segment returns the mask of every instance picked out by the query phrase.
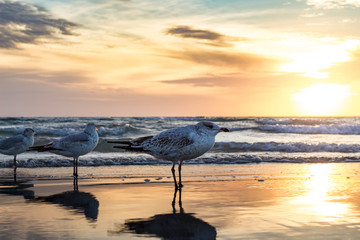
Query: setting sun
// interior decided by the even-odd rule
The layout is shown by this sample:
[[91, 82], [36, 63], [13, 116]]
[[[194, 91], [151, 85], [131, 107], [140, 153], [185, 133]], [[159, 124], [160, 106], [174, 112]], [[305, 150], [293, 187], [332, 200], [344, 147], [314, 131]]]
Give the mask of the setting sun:
[[297, 110], [301, 115], [322, 116], [326, 116], [340, 114], [343, 110], [347, 99], [351, 96], [350, 87], [349, 85], [333, 84], [317, 84], [312, 86], [300, 89], [297, 92], [292, 94], [292, 100], [295, 102]]

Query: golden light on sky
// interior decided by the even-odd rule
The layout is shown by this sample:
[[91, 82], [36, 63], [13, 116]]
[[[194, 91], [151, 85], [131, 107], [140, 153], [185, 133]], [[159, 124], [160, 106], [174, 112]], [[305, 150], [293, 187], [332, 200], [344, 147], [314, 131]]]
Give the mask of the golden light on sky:
[[294, 61], [283, 66], [282, 70], [289, 72], [298, 72], [303, 73], [303, 76], [315, 78], [320, 79], [328, 78], [328, 73], [320, 71], [324, 69], [329, 69], [331, 65], [335, 63], [344, 62], [350, 60], [350, 56], [349, 55], [353, 50], [357, 48], [360, 43], [360, 41], [354, 40], [348, 40], [337, 45], [324, 43], [322, 45], [318, 46], [310, 52], [303, 52], [295, 54]]
[[351, 96], [350, 87], [349, 85], [331, 84], [323, 84], [319, 83], [305, 88], [300, 89], [296, 92], [292, 94], [292, 98], [296, 105], [296, 107], [301, 115], [305, 115], [332, 116], [339, 114], [345, 107], [346, 102], [349, 98]]
[[[0, 0], [0, 116], [210, 116], [262, 116], [327, 115], [355, 116], [360, 114], [358, 106], [360, 86], [358, 67], [360, 63], [360, 42], [359, 13], [360, 5], [358, 1], [337, 0], [241, 1], [190, 1], [170, 0], [165, 2], [157, 0], [142, 1], [134, 0], [120, 1], [116, 0], [102, 1], [78, 0], [51, 1], [39, 0]], [[352, 90], [351, 98], [340, 95], [333, 98], [342, 99], [331, 103], [326, 111], [319, 107], [310, 109], [300, 97], [303, 90], [318, 83], [319, 79], [325, 84], [336, 84]]]

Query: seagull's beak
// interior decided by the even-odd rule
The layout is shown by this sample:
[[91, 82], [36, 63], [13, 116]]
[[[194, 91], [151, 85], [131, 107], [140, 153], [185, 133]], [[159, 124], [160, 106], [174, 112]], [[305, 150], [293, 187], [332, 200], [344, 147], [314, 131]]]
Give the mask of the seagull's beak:
[[227, 128], [220, 128], [219, 132], [229, 132], [231, 131]]

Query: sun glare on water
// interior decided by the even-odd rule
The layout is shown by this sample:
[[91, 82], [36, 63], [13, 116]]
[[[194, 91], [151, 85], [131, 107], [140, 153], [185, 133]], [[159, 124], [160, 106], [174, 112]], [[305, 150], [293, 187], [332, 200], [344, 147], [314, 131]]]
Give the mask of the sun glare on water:
[[342, 217], [347, 213], [348, 209], [348, 204], [346, 203], [336, 201], [331, 192], [337, 189], [338, 183], [334, 180], [335, 169], [335, 165], [323, 164], [313, 164], [309, 166], [309, 178], [306, 182], [307, 193], [295, 199], [295, 203], [303, 204], [307, 205], [309, 209], [309, 214], [314, 214], [324, 218], [328, 221], [335, 221]]
[[294, 102], [296, 106], [296, 110], [302, 115], [311, 116], [332, 116], [340, 114], [343, 110], [346, 103], [351, 94], [349, 85], [333, 84], [315, 84], [315, 85], [308, 87], [300, 89], [297, 92], [293, 93], [291, 97]]

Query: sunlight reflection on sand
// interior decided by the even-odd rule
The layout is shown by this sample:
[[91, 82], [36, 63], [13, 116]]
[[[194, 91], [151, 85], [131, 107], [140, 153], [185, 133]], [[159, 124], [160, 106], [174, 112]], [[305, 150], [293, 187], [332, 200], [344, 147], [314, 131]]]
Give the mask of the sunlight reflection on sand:
[[329, 221], [336, 221], [338, 218], [343, 216], [347, 213], [349, 205], [348, 203], [337, 202], [333, 201], [339, 199], [339, 197], [335, 197], [330, 195], [331, 191], [338, 188], [338, 182], [334, 181], [335, 171], [336, 165], [326, 164], [314, 164], [309, 166], [309, 173], [310, 177], [306, 182], [306, 188], [308, 192], [303, 196], [296, 198], [295, 203], [298, 203], [308, 205], [309, 211], [316, 213], [321, 217], [324, 217], [324, 220]]
[[[108, 171], [113, 177], [79, 178], [79, 193], [74, 193], [71, 178], [43, 179], [39, 180], [33, 179], [23, 187], [2, 185], [0, 189], [0, 213], [1, 239], [23, 239], [29, 237], [43, 239], [63, 237], [70, 239], [104, 239], [108, 238], [127, 239], [142, 237], [149, 239], [159, 239], [170, 232], [185, 231], [189, 234], [198, 234], [205, 231], [219, 239], [356, 239], [360, 232], [360, 176], [358, 175], [359, 163], [334, 163], [330, 164], [273, 164], [227, 165], [208, 165], [204, 166], [188, 165], [184, 169], [184, 188], [182, 192], [182, 207], [185, 214], [174, 215], [172, 205], [174, 190], [172, 182], [167, 177], [170, 173], [168, 166], [142, 166], [134, 168], [121, 167], [81, 168], [82, 174], [101, 170], [103, 176]], [[182, 225], [182, 221], [191, 221], [190, 228], [177, 228], [177, 225]], [[125, 171], [136, 170], [129, 179], [122, 177]], [[76, 195], [76, 201], [66, 201], [70, 193]], [[167, 221], [179, 222], [179, 224], [168, 225], [169, 229], [164, 229]], [[191, 226], [199, 225], [199, 231], [192, 231]], [[96, 214], [88, 215], [88, 209], [94, 209]], [[140, 228], [143, 223], [147, 226], [145, 230]], [[22, 170], [22, 176], [26, 175], [26, 170]], [[45, 170], [36, 170], [39, 174]], [[59, 171], [66, 173], [67, 169]], [[144, 179], [151, 179], [146, 183]], [[119, 177], [115, 177], [116, 171]]]

